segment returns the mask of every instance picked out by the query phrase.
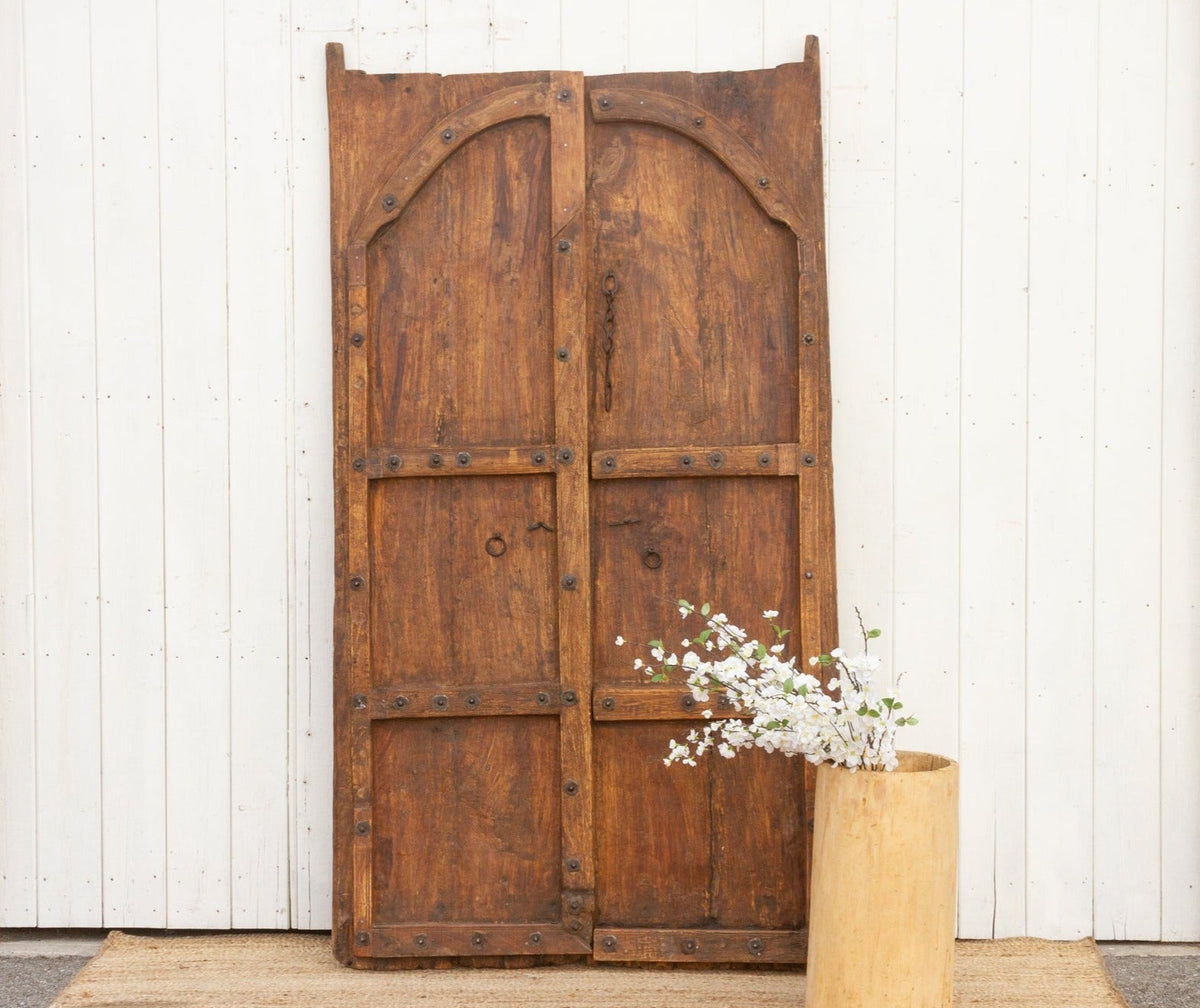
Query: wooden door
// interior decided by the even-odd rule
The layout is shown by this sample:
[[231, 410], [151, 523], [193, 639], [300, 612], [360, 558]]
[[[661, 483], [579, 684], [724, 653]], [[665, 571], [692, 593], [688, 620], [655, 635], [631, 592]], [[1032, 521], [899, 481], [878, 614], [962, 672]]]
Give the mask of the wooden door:
[[344, 70], [340, 46], [329, 46], [338, 522], [335, 681], [335, 951], [347, 963], [388, 968], [448, 958], [490, 963], [579, 956], [618, 961], [800, 962], [805, 954], [807, 790], [802, 763], [749, 755], [692, 769], [662, 766], [667, 740], [699, 716], [683, 688], [641, 683], [614, 638], [650, 639], [675, 626], [674, 597], [712, 598], [744, 620], [770, 605], [789, 617], [806, 652], [816, 653], [834, 625], [831, 491], [816, 47], [810, 39], [804, 63], [746, 74], [667, 74], [587, 79], [576, 73], [373, 76]]

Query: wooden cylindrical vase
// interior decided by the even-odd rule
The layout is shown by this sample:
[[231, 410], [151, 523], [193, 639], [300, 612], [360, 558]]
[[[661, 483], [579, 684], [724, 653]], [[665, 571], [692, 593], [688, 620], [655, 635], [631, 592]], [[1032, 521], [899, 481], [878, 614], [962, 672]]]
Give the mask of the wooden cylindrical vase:
[[896, 771], [856, 771], [822, 764], [817, 773], [805, 1008], [951, 1008], [956, 917], [956, 870], [958, 831], [958, 763], [940, 756], [902, 751]]

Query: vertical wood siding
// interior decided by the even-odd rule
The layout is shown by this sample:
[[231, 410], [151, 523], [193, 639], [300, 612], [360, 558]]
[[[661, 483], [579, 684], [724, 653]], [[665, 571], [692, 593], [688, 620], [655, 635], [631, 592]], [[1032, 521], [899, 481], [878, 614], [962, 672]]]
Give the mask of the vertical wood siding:
[[657, 4], [511, 0], [212, 0], [190, 4], [0, 1], [0, 818], [0, 927], [326, 928], [330, 922], [332, 490], [324, 42], [341, 41], [350, 66], [372, 71], [741, 69], [800, 59], [805, 33], [822, 38], [839, 573], [845, 635], [861, 605], [923, 719], [907, 741], [962, 760], [960, 934], [1200, 941], [1200, 161], [1200, 6], [1192, 0], [666, 0]]

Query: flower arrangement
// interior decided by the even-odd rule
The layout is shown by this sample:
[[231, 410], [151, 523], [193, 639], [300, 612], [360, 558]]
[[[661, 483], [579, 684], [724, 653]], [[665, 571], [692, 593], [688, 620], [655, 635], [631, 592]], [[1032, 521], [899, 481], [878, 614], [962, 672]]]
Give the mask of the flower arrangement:
[[664, 681], [681, 669], [697, 703], [707, 704], [715, 692], [722, 707], [736, 713], [715, 718], [712, 709], [702, 710], [709, 723], [690, 732], [683, 743], [671, 739], [665, 764], [680, 762], [691, 766], [712, 747], [729, 759], [740, 749], [756, 747], [790, 756], [802, 755], [812, 763], [826, 762], [856, 770], [892, 770], [899, 764], [894, 741], [897, 728], [918, 723], [915, 717], [903, 713], [896, 682], [884, 689], [877, 681], [881, 660], [869, 653], [869, 641], [880, 636], [879, 629], [867, 630], [857, 609], [864, 651], [851, 658], [840, 647], [810, 659], [810, 665], [831, 668], [835, 673], [824, 687], [816, 676], [796, 669], [796, 657], [784, 658], [786, 630], [777, 624], [778, 611], [762, 612], [775, 634], [770, 645], [753, 638], [706, 603], [698, 608], [685, 600], [677, 602], [682, 619], [700, 618], [705, 626], [693, 638], [682, 640], [683, 657], [668, 652], [660, 639], [647, 643], [654, 665], [635, 658], [634, 669], [645, 671], [655, 683]]

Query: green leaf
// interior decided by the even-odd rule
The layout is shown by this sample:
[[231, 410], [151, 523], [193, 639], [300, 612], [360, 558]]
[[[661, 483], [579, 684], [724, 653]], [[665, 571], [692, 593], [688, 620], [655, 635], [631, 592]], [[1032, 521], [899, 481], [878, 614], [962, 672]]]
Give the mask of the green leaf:
[[889, 710], [893, 710], [895, 705], [894, 699], [890, 697], [883, 697], [882, 700], [883, 705], [887, 707]]
[[876, 628], [871, 630], [867, 632], [867, 637], [871, 639], [877, 638], [881, 636], [882, 632], [880, 629]]
[[701, 615], [706, 617], [710, 614], [711, 610], [710, 604], [706, 602], [702, 606], [700, 611]]
[[664, 645], [662, 640], [657, 639], [649, 641], [647, 646], [653, 649], [664, 649]]
[[755, 659], [760, 661], [767, 655], [767, 649], [765, 645], [759, 643], [755, 651]]
[[866, 716], [868, 711], [868, 707], [864, 702], [856, 712], [857, 716]]
[[711, 628], [707, 628], [697, 635], [694, 640], [702, 645], [705, 644], [713, 632]]
[[661, 682], [666, 681], [667, 677], [665, 673], [659, 672], [650, 677], [650, 682]]

